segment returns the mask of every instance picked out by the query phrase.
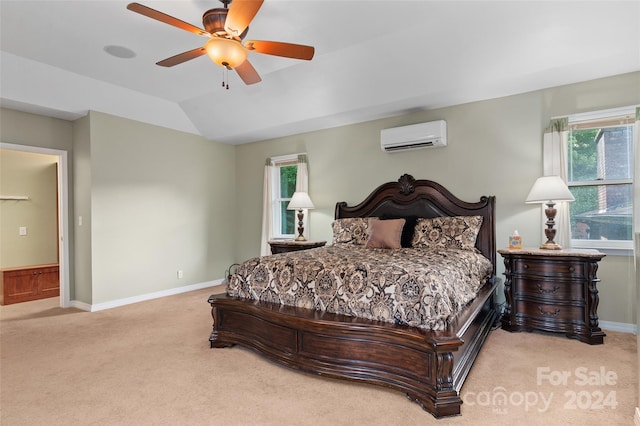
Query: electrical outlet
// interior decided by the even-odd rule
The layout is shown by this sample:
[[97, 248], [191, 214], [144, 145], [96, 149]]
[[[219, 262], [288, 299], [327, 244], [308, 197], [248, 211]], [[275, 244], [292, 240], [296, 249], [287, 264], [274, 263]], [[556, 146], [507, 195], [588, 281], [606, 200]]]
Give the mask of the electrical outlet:
[[27, 227], [25, 226], [20, 226], [19, 229], [19, 235], [22, 236], [27, 236]]
[[183, 270], [178, 270], [177, 273], [177, 277], [178, 279], [182, 279], [183, 277]]

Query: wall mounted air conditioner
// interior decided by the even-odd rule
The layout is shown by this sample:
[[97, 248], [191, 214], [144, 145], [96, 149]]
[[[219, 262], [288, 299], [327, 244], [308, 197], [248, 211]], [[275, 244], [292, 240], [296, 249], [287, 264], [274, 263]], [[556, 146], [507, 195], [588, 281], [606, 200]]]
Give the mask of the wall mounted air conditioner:
[[446, 123], [443, 119], [437, 121], [429, 122], [393, 128], [381, 129], [381, 149], [386, 152], [393, 152], [431, 147], [442, 147], [447, 146]]

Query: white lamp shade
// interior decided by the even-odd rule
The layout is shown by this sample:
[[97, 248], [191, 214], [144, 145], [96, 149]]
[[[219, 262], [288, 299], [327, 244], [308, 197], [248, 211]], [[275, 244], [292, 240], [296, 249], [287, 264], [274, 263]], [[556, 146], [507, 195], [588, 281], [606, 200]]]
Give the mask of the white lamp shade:
[[306, 192], [294, 192], [294, 193], [287, 207], [288, 210], [307, 209], [314, 209], [314, 206], [309, 196]]
[[551, 201], [557, 202], [566, 201], [574, 201], [575, 199], [565, 183], [559, 176], [545, 176], [537, 179], [532, 188], [525, 201], [527, 203], [545, 203]]

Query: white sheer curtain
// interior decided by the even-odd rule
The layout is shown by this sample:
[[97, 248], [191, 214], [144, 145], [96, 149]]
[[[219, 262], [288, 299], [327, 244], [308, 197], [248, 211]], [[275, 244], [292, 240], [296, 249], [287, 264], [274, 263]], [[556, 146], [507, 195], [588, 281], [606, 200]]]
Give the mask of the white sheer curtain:
[[271, 158], [267, 158], [264, 169], [263, 195], [262, 216], [262, 229], [261, 238], [260, 255], [263, 256], [271, 254], [269, 242], [273, 235], [272, 222], [272, 202], [273, 198], [272, 189], [272, 182], [271, 182], [273, 174], [272, 172], [273, 166]]
[[[634, 247], [635, 252], [634, 257], [636, 264], [636, 268], [637, 280], [640, 280], [640, 264], [638, 264], [640, 253], [639, 254], [640, 248], [640, 107], [636, 107], [635, 113], [634, 136], [634, 188], [634, 201], [633, 216], [634, 220], [633, 229], [635, 242]], [[640, 287], [638, 289], [640, 292]]]
[[[634, 154], [634, 191], [633, 195], [634, 199], [633, 216], [634, 219], [633, 228], [635, 242], [634, 247], [634, 256], [636, 279], [636, 303], [640, 303], [640, 107], [636, 107], [635, 113], [634, 136], [634, 145], [633, 149]], [[640, 336], [636, 328], [637, 340], [637, 344], [640, 345]], [[636, 318], [636, 325], [640, 327], [640, 318]]]
[[[308, 173], [307, 156], [304, 154], [298, 154], [297, 164], [296, 187], [296, 192], [308, 192]], [[308, 210], [305, 210], [303, 220], [303, 224], [304, 230], [303, 234], [305, 238], [309, 239], [309, 228], [308, 223], [309, 217]]]
[[[274, 234], [273, 225], [273, 199], [274, 201], [273, 186], [274, 163], [281, 156], [275, 159], [267, 158], [265, 163], [263, 183], [262, 223], [260, 254], [262, 256], [271, 254], [270, 246], [268, 241], [272, 239]], [[306, 154], [299, 154], [297, 157], [296, 191], [308, 192], [308, 163]], [[304, 219], [305, 234], [309, 233], [307, 223], [309, 214], [305, 214]]]
[[[568, 143], [568, 117], [552, 119], [549, 125], [545, 130], [543, 140], [543, 176], [558, 175], [566, 184], [568, 176], [567, 173]], [[566, 202], [560, 202], [556, 204], [557, 214], [555, 220], [556, 225], [555, 228], [557, 232], [554, 241], [563, 248], [569, 248], [571, 240], [570, 237], [570, 231], [569, 207]], [[546, 228], [546, 218], [543, 205], [542, 212], [542, 229]]]
[[304, 154], [298, 154], [297, 166], [296, 187], [296, 192], [308, 192], [308, 175], [307, 156]]

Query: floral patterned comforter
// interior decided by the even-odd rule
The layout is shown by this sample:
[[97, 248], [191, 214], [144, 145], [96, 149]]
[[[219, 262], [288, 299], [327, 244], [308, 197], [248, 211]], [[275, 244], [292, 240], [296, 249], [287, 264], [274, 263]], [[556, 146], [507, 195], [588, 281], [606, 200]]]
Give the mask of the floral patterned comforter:
[[402, 324], [441, 331], [458, 311], [471, 301], [493, 271], [491, 262], [475, 250], [431, 248], [373, 249], [362, 246], [337, 244], [332, 246], [255, 258], [249, 260], [240, 265], [231, 279], [227, 291], [230, 296], [265, 301]]

